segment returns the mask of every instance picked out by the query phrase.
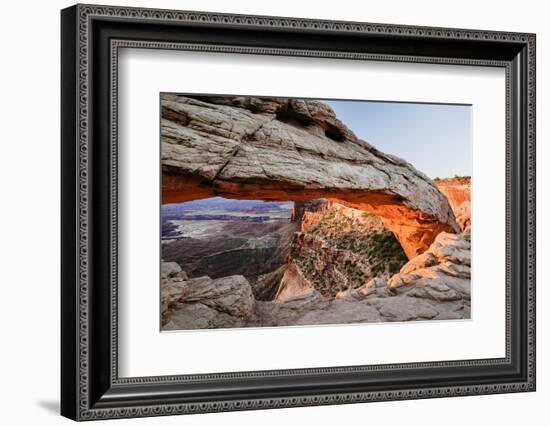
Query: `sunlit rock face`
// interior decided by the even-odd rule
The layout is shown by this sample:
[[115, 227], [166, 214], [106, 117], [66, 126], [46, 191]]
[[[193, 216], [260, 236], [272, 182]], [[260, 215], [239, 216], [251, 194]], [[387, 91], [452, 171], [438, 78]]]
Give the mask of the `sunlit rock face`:
[[277, 288], [277, 292], [275, 295], [274, 300], [281, 302], [291, 300], [309, 293], [314, 289], [313, 285], [304, 275], [300, 268], [291, 260], [290, 260], [285, 269], [284, 274]]
[[294, 202], [293, 214], [292, 212], [291, 221], [299, 224], [299, 229], [302, 231], [307, 231], [321, 219], [325, 211], [336, 204], [325, 199], [314, 199], [316, 200], [300, 201]]
[[366, 142], [359, 139], [337, 118], [331, 108], [322, 102], [273, 98], [239, 97], [191, 97], [163, 94], [161, 99], [162, 113], [161, 135], [162, 151], [162, 203], [172, 203], [216, 196], [231, 198], [288, 201], [304, 201], [323, 198], [377, 215], [388, 229], [396, 236], [409, 259], [425, 251], [440, 232], [456, 232], [458, 227], [448, 201], [431, 180], [402, 159], [381, 152]]
[[161, 286], [161, 319], [163, 330], [182, 329], [215, 328], [240, 327], [244, 326], [254, 315], [254, 308], [255, 300], [249, 283], [243, 276], [237, 275], [225, 277], [213, 280], [207, 276], [189, 279], [179, 274], [172, 274], [162, 277]]
[[451, 207], [455, 212], [463, 202], [471, 200], [471, 191], [470, 178], [451, 178], [447, 179], [440, 179], [436, 181], [436, 185], [441, 192], [448, 198]]
[[439, 189], [448, 199], [461, 231], [464, 233], [469, 233], [471, 225], [471, 179], [468, 177], [456, 177], [458, 178], [442, 179], [436, 180], [436, 184]]
[[393, 293], [405, 295], [409, 297], [428, 299], [443, 303], [446, 308], [439, 313], [437, 319], [453, 319], [468, 318], [470, 310], [471, 250], [471, 244], [468, 235], [441, 233], [426, 252], [410, 260], [407, 264], [403, 266], [399, 274], [394, 275], [388, 282], [388, 287]]

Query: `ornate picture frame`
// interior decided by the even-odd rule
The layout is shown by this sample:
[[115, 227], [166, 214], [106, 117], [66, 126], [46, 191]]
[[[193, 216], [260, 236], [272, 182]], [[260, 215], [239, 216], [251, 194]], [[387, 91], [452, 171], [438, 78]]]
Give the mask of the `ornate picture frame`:
[[[535, 34], [315, 20], [87, 5], [77, 5], [61, 11], [62, 89], [62, 139], [61, 143], [62, 177], [61, 385], [61, 414], [74, 420], [85, 420], [242, 410], [531, 391], [535, 391]], [[314, 368], [144, 377], [118, 377], [117, 265], [118, 253], [117, 97], [119, 49], [124, 48], [178, 50], [379, 61], [499, 67], [506, 71], [506, 177], [506, 276], [506, 357], [500, 358]]]

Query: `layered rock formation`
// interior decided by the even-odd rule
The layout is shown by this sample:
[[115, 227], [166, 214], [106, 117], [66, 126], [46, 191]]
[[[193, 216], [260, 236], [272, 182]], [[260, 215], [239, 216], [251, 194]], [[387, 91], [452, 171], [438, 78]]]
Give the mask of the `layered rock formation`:
[[[163, 329], [167, 330], [176, 329], [189, 329], [235, 327], [242, 327], [253, 317], [255, 301], [248, 281], [242, 276], [236, 275], [213, 280], [207, 276], [187, 280], [176, 271], [162, 278], [161, 285], [161, 305]], [[176, 269], [172, 263], [172, 269]]]
[[425, 253], [412, 259], [388, 280], [378, 277], [370, 280], [361, 286], [337, 292], [334, 297], [322, 295], [303, 275], [299, 269], [291, 266], [283, 273], [293, 288], [282, 285], [275, 301], [261, 301], [254, 298], [250, 284], [243, 276], [232, 276], [213, 280], [208, 277], [188, 279], [177, 265], [164, 266], [162, 280], [161, 303], [163, 330], [208, 328], [330, 324], [456, 319], [470, 318], [470, 243], [467, 235], [441, 233]]
[[291, 221], [298, 223], [301, 231], [307, 231], [321, 219], [323, 213], [336, 203], [334, 203], [325, 199], [314, 199], [316, 200], [300, 201], [296, 201], [294, 204], [293, 215], [292, 213]]
[[464, 232], [470, 232], [471, 220], [471, 179], [468, 177], [455, 177], [457, 178], [441, 179], [437, 179], [435, 183], [440, 190], [448, 199], [461, 231]]
[[407, 256], [411, 258], [425, 251], [441, 231], [452, 232], [459, 230], [448, 202], [431, 180], [405, 161], [380, 151], [354, 135], [335, 115], [331, 108], [322, 102], [291, 99], [244, 97], [191, 97], [163, 94], [161, 99], [162, 115], [161, 136], [162, 150], [162, 203], [180, 202], [219, 195], [229, 198], [300, 201], [324, 197], [378, 215], [399, 240]]
[[457, 178], [437, 179], [435, 182], [438, 188], [447, 198], [453, 211], [456, 211], [463, 202], [471, 200], [471, 192], [470, 177], [455, 177]]
[[[392, 233], [387, 230], [378, 217], [369, 213], [330, 202], [321, 201], [311, 204], [313, 212], [307, 210], [310, 206], [299, 206], [295, 211], [301, 212], [300, 232], [296, 233], [291, 244], [289, 258], [291, 267], [289, 274], [293, 277], [302, 277], [314, 288], [326, 297], [333, 297], [342, 290], [359, 287], [373, 278], [378, 277], [387, 278], [398, 271], [407, 260], [402, 248]], [[296, 279], [298, 286], [294, 285], [294, 280], [282, 279], [278, 293], [286, 297], [302, 294], [304, 288], [303, 279]]]
[[[248, 281], [252, 283], [255, 297], [261, 300], [273, 297], [274, 289], [269, 286], [277, 285], [273, 282], [267, 284], [266, 277], [279, 267], [286, 265], [294, 233], [298, 228], [298, 224], [279, 221], [256, 224], [229, 221], [223, 222], [219, 229], [219, 235], [202, 238], [194, 238], [188, 237], [163, 244], [162, 249], [162, 256], [164, 261], [173, 262], [184, 266], [187, 274], [191, 278], [206, 276], [215, 279], [233, 275], [243, 275]], [[258, 280], [262, 280], [257, 292], [254, 283]]]
[[436, 319], [452, 319], [469, 318], [470, 312], [470, 295], [471, 263], [469, 234], [462, 236], [457, 234], [441, 233], [427, 251], [404, 265], [399, 274], [394, 275], [387, 283], [388, 288], [394, 293], [438, 302], [437, 306], [445, 306], [444, 310], [440, 309]]

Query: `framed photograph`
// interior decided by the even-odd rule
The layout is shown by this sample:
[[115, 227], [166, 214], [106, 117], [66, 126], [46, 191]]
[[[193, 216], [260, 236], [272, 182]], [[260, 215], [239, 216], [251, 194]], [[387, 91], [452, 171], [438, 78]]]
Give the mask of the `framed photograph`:
[[62, 87], [62, 306], [61, 413], [74, 420], [85, 420], [535, 391], [535, 34], [84, 5], [77, 5], [61, 11]]

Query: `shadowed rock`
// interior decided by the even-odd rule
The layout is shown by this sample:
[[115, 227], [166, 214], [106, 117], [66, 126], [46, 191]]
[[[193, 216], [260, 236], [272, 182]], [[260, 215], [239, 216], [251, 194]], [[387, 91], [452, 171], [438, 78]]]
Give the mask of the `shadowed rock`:
[[177, 277], [163, 277], [161, 285], [161, 307], [163, 326], [164, 330], [181, 329], [240, 327], [252, 316], [255, 302], [250, 285], [243, 276], [235, 275], [214, 280], [206, 276], [187, 280]]
[[185, 273], [172, 265], [163, 265], [163, 270], [171, 273], [163, 276], [161, 299], [163, 330], [237, 327], [279, 326], [318, 324], [335, 324], [373, 322], [390, 322], [459, 319], [470, 319], [470, 242], [467, 235], [441, 233], [425, 253], [411, 260], [396, 274], [387, 281], [381, 278], [374, 278], [360, 287], [339, 292], [334, 298], [324, 296], [309, 284], [296, 268], [291, 268], [276, 300], [270, 301], [254, 300], [249, 282], [243, 276], [233, 276], [213, 280], [208, 277], [185, 279]]
[[279, 98], [235, 97], [191, 97], [163, 94], [161, 98], [162, 116], [161, 132], [162, 154], [162, 203], [175, 203], [216, 196], [229, 198], [297, 201], [324, 198], [378, 215], [399, 240], [407, 256], [411, 258], [425, 251], [441, 231], [454, 232], [459, 230], [448, 202], [431, 180], [402, 159], [381, 152], [366, 142], [357, 138], [335, 115], [329, 106], [319, 101]]

